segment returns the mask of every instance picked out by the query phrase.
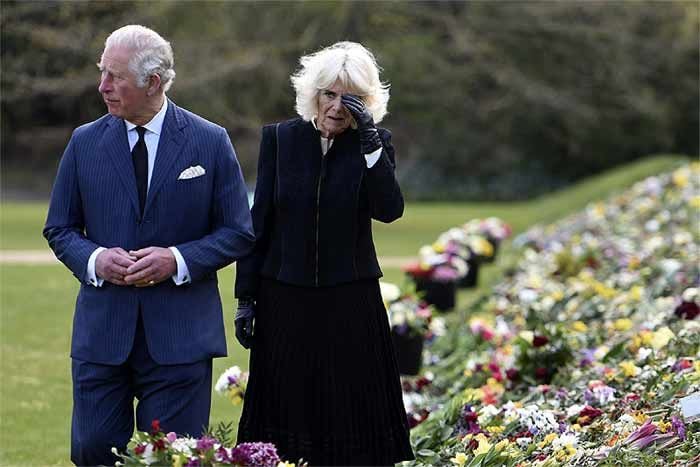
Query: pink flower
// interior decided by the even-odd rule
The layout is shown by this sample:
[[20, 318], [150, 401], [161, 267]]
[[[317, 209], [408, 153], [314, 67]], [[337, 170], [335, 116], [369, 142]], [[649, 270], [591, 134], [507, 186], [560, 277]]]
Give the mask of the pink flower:
[[168, 434], [167, 432], [166, 439], [167, 439], [169, 443], [173, 443], [177, 438], [177, 434], [174, 432], [169, 432]]

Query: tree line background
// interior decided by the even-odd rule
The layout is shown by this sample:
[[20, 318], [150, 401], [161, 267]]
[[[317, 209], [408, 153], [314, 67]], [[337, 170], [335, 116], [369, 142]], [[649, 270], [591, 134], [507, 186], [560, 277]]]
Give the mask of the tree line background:
[[361, 42], [373, 51], [384, 70], [382, 77], [391, 84], [390, 113], [382, 124], [392, 130], [398, 157], [398, 175], [407, 199], [515, 200], [539, 195], [600, 171], [652, 153], [668, 152], [699, 155], [700, 12], [697, 1], [629, 2], [623, 1], [513, 2], [501, 1], [387, 2], [1, 2], [1, 66], [2, 182], [4, 195], [48, 195], [56, 167], [73, 128], [101, 116], [106, 110], [96, 89], [99, 77], [96, 67], [106, 36], [120, 25], [136, 23], [154, 28], [173, 44], [177, 75], [169, 96], [180, 105], [228, 128], [248, 182], [254, 182], [261, 125], [294, 117], [294, 95], [289, 79], [301, 56], [343, 39]]

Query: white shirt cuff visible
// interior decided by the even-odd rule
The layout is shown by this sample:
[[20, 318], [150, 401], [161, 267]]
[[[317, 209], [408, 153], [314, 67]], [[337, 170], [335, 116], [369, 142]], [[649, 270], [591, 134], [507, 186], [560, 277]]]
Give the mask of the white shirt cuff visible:
[[379, 148], [370, 154], [366, 154], [365, 157], [367, 165], [367, 168], [371, 168], [378, 160], [381, 154], [383, 148]]
[[96, 287], [100, 287], [103, 285], [104, 279], [96, 277], [95, 265], [97, 256], [107, 248], [102, 247], [98, 247], [94, 251], [89, 258], [87, 266], [87, 276], [88, 282], [92, 285]]
[[179, 251], [176, 247], [169, 247], [175, 257], [177, 265], [177, 269], [176, 273], [172, 276], [172, 279], [177, 286], [187, 283], [191, 282], [188, 268], [184, 259]]

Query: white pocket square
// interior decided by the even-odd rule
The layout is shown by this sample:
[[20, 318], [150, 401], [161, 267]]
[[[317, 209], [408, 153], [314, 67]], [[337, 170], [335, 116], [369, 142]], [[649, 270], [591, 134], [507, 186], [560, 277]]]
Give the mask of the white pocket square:
[[192, 166], [182, 171], [179, 176], [178, 180], [190, 179], [205, 175], [206, 172], [204, 168], [199, 165], [195, 166]]

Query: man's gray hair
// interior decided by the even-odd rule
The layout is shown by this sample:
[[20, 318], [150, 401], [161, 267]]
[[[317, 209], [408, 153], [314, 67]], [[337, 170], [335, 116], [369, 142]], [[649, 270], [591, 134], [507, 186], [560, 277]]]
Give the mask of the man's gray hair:
[[170, 43], [152, 29], [139, 25], [128, 25], [120, 28], [111, 33], [105, 42], [105, 50], [109, 47], [117, 47], [129, 49], [134, 52], [129, 61], [129, 69], [135, 74], [138, 87], [145, 87], [150, 75], [159, 75], [163, 91], [168, 91], [175, 77], [173, 52]]
[[317, 116], [318, 108], [318, 97], [321, 90], [331, 88], [337, 80], [351, 93], [359, 95], [363, 100], [376, 123], [380, 122], [387, 113], [387, 106], [389, 99], [389, 85], [381, 82], [379, 76], [379, 68], [373, 54], [359, 43], [344, 41], [332, 45], [314, 53], [301, 57], [299, 70], [291, 76], [292, 84], [296, 92], [296, 111], [304, 120], [308, 121]]

